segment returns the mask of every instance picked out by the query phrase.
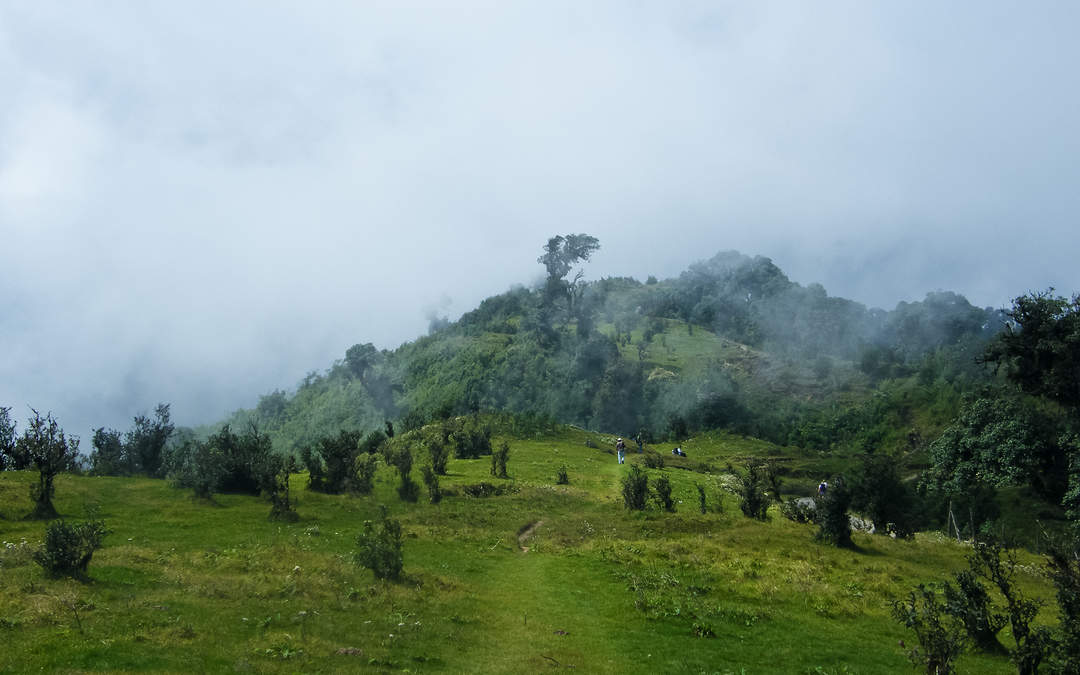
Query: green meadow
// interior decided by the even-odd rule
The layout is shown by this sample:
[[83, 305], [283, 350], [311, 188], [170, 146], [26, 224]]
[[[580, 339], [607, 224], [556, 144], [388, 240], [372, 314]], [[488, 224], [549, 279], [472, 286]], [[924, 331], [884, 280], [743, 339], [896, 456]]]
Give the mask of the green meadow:
[[[627, 465], [617, 465], [610, 436], [566, 429], [540, 438], [510, 438], [509, 480], [490, 476], [490, 458], [450, 461], [441, 503], [399, 501], [394, 470], [381, 464], [372, 496], [329, 496], [305, 490], [306, 474], [291, 476], [299, 522], [271, 522], [265, 499], [225, 494], [203, 502], [163, 480], [61, 475], [55, 504], [65, 518], [77, 520], [94, 507], [111, 530], [84, 580], [50, 579], [29, 555], [42, 539], [45, 522], [25, 520], [31, 472], [0, 472], [0, 672], [84, 672], [143, 670], [170, 672], [362, 672], [803, 673], [915, 673], [906, 657], [915, 637], [890, 616], [891, 604], [919, 583], [945, 580], [965, 566], [966, 546], [936, 533], [921, 533], [911, 542], [857, 532], [854, 549], [839, 549], [814, 542], [815, 527], [787, 521], [774, 506], [764, 523], [741, 514], [728, 470], [750, 456], [774, 456], [796, 468], [791, 490], [803, 494], [820, 468], [811, 457], [785, 457], [777, 446], [724, 433], [700, 436], [684, 443], [688, 458], [672, 458], [669, 446], [656, 446], [667, 462], [663, 469], [646, 469], [651, 479], [665, 474], [673, 484], [678, 510], [630, 512], [623, 508], [619, 479], [643, 457], [631, 450]], [[383, 582], [352, 561], [356, 535], [382, 504], [404, 525], [404, 580]], [[1022, 554], [1019, 583], [1026, 593], [1047, 600], [1040, 621], [1054, 624], [1052, 590], [1037, 556]], [[960, 673], [1014, 672], [1006, 657], [965, 653]], [[483, 481], [505, 487], [504, 494], [482, 498], [466, 497], [462, 487]], [[706, 513], [699, 512], [698, 484], [706, 488]], [[569, 485], [556, 485], [556, 471], [567, 468]]]

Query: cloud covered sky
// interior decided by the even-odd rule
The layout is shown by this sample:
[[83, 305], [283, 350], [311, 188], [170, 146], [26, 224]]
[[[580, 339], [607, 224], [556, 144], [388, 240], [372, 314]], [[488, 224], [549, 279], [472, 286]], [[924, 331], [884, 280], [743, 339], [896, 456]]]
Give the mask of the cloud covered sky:
[[1028, 290], [1080, 291], [1079, 89], [1075, 86], [1080, 5], [1073, 2], [819, 2], [271, 3], [237, 2], [10, 2], [0, 5], [0, 399], [22, 421], [28, 405], [55, 412], [62, 425], [86, 440], [94, 426], [128, 427], [131, 417], [167, 400], [180, 424], [209, 422], [275, 388], [290, 388], [309, 370], [325, 368], [358, 341], [389, 349], [424, 332], [432, 308], [455, 317], [485, 297], [540, 277], [540, 247], [553, 233], [588, 232], [602, 241], [587, 276], [675, 276], [693, 262], [729, 248], [770, 257], [796, 282], [822, 282], [830, 293], [888, 308], [936, 289], [957, 290], [978, 305], [1000, 306]]

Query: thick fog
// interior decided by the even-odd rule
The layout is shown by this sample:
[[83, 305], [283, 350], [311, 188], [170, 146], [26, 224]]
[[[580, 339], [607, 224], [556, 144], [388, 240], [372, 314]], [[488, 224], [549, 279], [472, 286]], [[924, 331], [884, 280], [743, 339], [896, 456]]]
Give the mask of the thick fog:
[[822, 282], [830, 293], [888, 308], [936, 289], [956, 290], [978, 305], [1003, 306], [1015, 295], [1052, 286], [1064, 294], [1080, 290], [1080, 210], [1077, 3], [803, 3], [389, 3], [133, 2], [107, 3], [11, 2], [0, 6], [0, 398], [21, 422], [31, 406], [54, 412], [64, 427], [88, 443], [91, 427], [128, 427], [131, 417], [165, 400], [181, 425], [210, 421], [329, 364], [357, 341], [390, 349], [425, 332], [432, 312], [454, 318], [487, 296], [540, 277], [540, 249], [550, 235], [587, 231], [602, 243], [586, 274], [666, 277], [726, 248], [771, 257], [795, 282]]

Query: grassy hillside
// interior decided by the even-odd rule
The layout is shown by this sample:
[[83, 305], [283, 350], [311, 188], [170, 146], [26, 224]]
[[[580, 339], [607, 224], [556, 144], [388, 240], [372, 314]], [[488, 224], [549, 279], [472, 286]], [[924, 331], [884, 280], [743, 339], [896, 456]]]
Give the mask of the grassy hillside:
[[[908, 542], [857, 533], [854, 551], [815, 544], [812, 526], [796, 525], [774, 513], [767, 523], [746, 519], [738, 510], [725, 467], [749, 456], [774, 456], [813, 473], [830, 457], [787, 454], [777, 446], [720, 432], [696, 437], [682, 444], [689, 456], [647, 473], [672, 480], [678, 511], [626, 512], [619, 493], [620, 479], [630, 467], [616, 463], [608, 436], [567, 428], [555, 433], [510, 441], [509, 481], [489, 476], [490, 459], [452, 460], [442, 486], [452, 492], [439, 504], [399, 502], [392, 469], [380, 466], [374, 495], [361, 498], [304, 492], [305, 475], [292, 476], [301, 521], [289, 525], [267, 521], [268, 503], [253, 497], [224, 495], [203, 503], [157, 479], [62, 476], [58, 481], [56, 507], [73, 519], [95, 504], [113, 531], [93, 560], [87, 582], [48, 579], [26, 553], [41, 540], [44, 524], [19, 520], [28, 507], [29, 472], [0, 472], [0, 600], [0, 671], [105, 671], [119, 670], [297, 672], [534, 672], [573, 667], [577, 672], [890, 673], [910, 670], [900, 640], [912, 646], [912, 636], [889, 616], [890, 603], [921, 582], [942, 580], [964, 566], [965, 546], [930, 533]], [[379, 582], [350, 559], [362, 521], [375, 516], [381, 503], [405, 526], [405, 581]], [[1025, 555], [1020, 582], [1025, 591], [1048, 600], [1052, 592], [1035, 557]], [[1006, 658], [967, 654], [960, 661], [961, 672], [1013, 672]], [[482, 481], [507, 486], [506, 495], [484, 498], [464, 497], [464, 486]], [[706, 486], [709, 513], [698, 512], [696, 484]], [[570, 485], [554, 484], [559, 466], [567, 467]], [[1040, 620], [1054, 621], [1046, 608]]]

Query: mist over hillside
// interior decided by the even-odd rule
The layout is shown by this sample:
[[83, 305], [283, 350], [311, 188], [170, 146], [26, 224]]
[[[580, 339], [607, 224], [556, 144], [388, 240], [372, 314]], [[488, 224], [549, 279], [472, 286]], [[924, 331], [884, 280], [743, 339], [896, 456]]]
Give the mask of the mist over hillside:
[[254, 409], [237, 411], [226, 421], [240, 427], [253, 423], [270, 434], [279, 450], [293, 452], [339, 430], [368, 431], [382, 428], [387, 419], [407, 430], [432, 419], [481, 411], [505, 411], [533, 415], [589, 428], [657, 438], [676, 437], [694, 430], [724, 428], [786, 444], [827, 446], [848, 439], [841, 431], [826, 439], [812, 429], [840, 408], [855, 408], [884, 382], [916, 377], [948, 391], [954, 405], [960, 391], [989, 375], [974, 362], [986, 341], [998, 332], [1006, 319], [1000, 310], [974, 307], [961, 294], [933, 292], [920, 301], [899, 303], [892, 311], [872, 309], [851, 300], [830, 296], [820, 284], [802, 285], [791, 281], [770, 259], [726, 251], [692, 265], [677, 277], [641, 281], [629, 277], [557, 279], [530, 287], [521, 286], [487, 299], [455, 321], [434, 317], [428, 335], [389, 351], [361, 341], [325, 370], [313, 370], [291, 391], [279, 389], [261, 396]]

